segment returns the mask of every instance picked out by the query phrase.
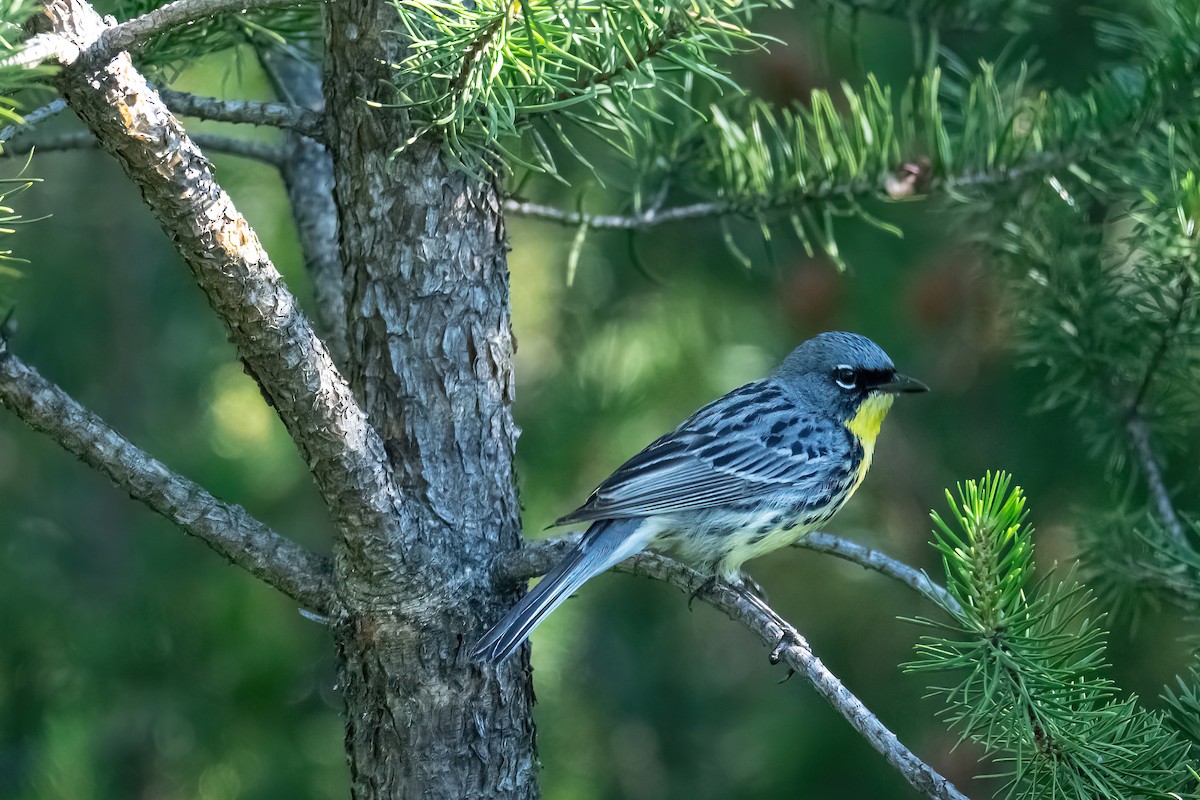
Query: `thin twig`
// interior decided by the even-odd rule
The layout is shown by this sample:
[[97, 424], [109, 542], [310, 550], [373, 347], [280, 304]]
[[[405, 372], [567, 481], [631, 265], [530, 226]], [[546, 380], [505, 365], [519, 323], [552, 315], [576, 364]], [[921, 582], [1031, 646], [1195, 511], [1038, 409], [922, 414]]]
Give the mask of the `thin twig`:
[[1149, 428], [1144, 414], [1143, 405], [1153, 380], [1169, 349], [1172, 338], [1178, 331], [1193, 285], [1190, 275], [1185, 273], [1181, 279], [1177, 309], [1164, 328], [1155, 349], [1147, 363], [1145, 372], [1137, 390], [1129, 402], [1125, 420], [1126, 432], [1134, 452], [1143, 470], [1152, 499], [1167, 533], [1176, 541], [1181, 543], [1185, 541], [1184, 525], [1174, 507], [1158, 461], [1153, 450]]
[[630, 230], [648, 228], [667, 223], [691, 219], [740, 213], [739, 208], [725, 201], [703, 202], [661, 210], [653, 207], [639, 214], [625, 215], [588, 214], [577, 211], [571, 211], [542, 204], [508, 198], [504, 202], [504, 211], [510, 214], [544, 220], [576, 228], [585, 223], [589, 229], [614, 230]]
[[163, 88], [158, 88], [160, 97], [175, 114], [215, 121], [242, 124], [262, 125], [294, 130], [308, 137], [320, 140], [323, 134], [323, 121], [321, 115], [309, 109], [284, 103], [247, 100], [226, 100]]
[[0, 131], [0, 144], [6, 143], [15, 136], [29, 131], [34, 125], [57, 114], [66, 109], [67, 105], [63, 98], [58, 98], [28, 114], [22, 115], [22, 123], [7, 126]]
[[1126, 420], [1126, 430], [1133, 450], [1139, 461], [1145, 476], [1155, 507], [1168, 535], [1177, 542], [1185, 542], [1184, 526], [1175, 509], [1151, 444], [1148, 426], [1143, 416], [1139, 412], [1129, 414]]
[[[551, 222], [575, 228], [584, 225], [593, 230], [640, 230], [664, 224], [708, 217], [748, 216], [794, 209], [807, 203], [843, 199], [848, 200], [881, 195], [885, 189], [873, 182], [862, 180], [842, 185], [826, 186], [809, 193], [791, 193], [783, 197], [744, 199], [737, 202], [718, 199], [662, 209], [653, 205], [643, 212], [631, 214], [592, 214], [506, 197], [503, 208], [507, 214]], [[1087, 154], [1072, 150], [1049, 152], [1030, 157], [1028, 161], [1013, 167], [996, 166], [963, 174], [934, 177], [908, 175], [904, 176], [920, 185], [923, 193], [939, 190], [951, 192], [957, 189], [1005, 184], [1073, 163]], [[919, 165], [906, 165], [901, 168], [912, 169]], [[914, 193], [904, 197], [917, 197]]]
[[116, 486], [228, 559], [311, 610], [327, 616], [334, 610], [331, 563], [257, 521], [240, 506], [221, 502], [197, 484], [176, 474], [108, 426], [98, 415], [84, 408], [59, 387], [49, 381], [8, 351], [6, 343], [0, 338], [0, 404], [8, 407], [22, 420], [112, 480]]
[[957, 613], [962, 612], [959, 604], [946, 589], [933, 581], [924, 571], [918, 570], [888, 556], [880, 551], [831, 534], [815, 531], [807, 535], [792, 546], [832, 555], [868, 569], [874, 570], [905, 584], [936, 604]]
[[[746, 591], [732, 587], [723, 581], [712, 582], [704, 575], [676, 561], [658, 554], [644, 553], [620, 563], [615, 570], [663, 581], [703, 600], [752, 632], [766, 645], [773, 648], [770, 656], [772, 663], [785, 662], [790, 669], [804, 677], [828, 703], [852, 725], [915, 789], [936, 800], [967, 800], [949, 781], [907, 749], [897, 738], [820, 660], [803, 637], [764, 602]], [[507, 555], [502, 562], [502, 574], [513, 579], [527, 578], [544, 572], [562, 552], [579, 538], [579, 533], [551, 540], [529, 543], [520, 551]]]
[[[261, 142], [214, 134], [196, 134], [191, 139], [203, 150], [237, 156], [259, 161], [278, 168], [283, 164], [284, 156], [281, 148], [269, 142]], [[0, 157], [10, 157], [27, 154], [33, 151], [41, 153], [94, 149], [98, 147], [98, 143], [91, 131], [74, 131], [66, 133], [40, 137], [24, 137], [0, 151]]]

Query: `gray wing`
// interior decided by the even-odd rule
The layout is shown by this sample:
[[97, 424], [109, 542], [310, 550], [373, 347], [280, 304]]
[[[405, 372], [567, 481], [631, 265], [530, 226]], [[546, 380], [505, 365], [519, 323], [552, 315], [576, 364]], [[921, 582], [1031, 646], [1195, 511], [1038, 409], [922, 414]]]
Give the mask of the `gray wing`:
[[812, 488], [814, 494], [823, 493], [821, 486], [847, 460], [842, 457], [853, 445], [848, 432], [834, 421], [800, 407], [768, 381], [746, 385], [713, 402], [626, 462], [598, 487], [580, 508], [556, 521], [557, 525], [590, 520], [629, 518], [716, 507], [767, 496], [782, 490]]

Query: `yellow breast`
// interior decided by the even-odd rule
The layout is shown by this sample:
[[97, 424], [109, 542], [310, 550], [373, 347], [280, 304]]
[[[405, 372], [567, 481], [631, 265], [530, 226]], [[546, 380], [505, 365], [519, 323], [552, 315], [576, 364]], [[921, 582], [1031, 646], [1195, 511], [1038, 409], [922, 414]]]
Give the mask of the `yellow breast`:
[[863, 447], [863, 460], [850, 493], [857, 489], [866, 475], [872, 460], [875, 443], [883, 421], [894, 402], [894, 394], [872, 393], [863, 401], [855, 415], [844, 424], [852, 432]]

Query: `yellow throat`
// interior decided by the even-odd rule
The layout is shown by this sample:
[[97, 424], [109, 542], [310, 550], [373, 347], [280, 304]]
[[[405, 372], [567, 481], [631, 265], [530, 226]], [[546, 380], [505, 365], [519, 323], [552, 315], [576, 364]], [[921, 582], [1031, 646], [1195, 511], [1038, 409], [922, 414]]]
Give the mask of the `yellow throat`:
[[857, 438], [863, 447], [864, 455], [854, 487], [855, 489], [865, 476], [871, 464], [876, 439], [879, 433], [882, 423], [894, 401], [894, 395], [887, 393], [871, 393], [861, 404], [853, 417], [844, 424]]

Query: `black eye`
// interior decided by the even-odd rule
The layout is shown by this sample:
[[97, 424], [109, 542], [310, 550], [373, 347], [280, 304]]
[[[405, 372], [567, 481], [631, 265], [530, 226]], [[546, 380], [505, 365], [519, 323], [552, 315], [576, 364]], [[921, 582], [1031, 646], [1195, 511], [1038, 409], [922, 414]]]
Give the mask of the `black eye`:
[[845, 365], [841, 365], [836, 368], [834, 372], [834, 379], [838, 386], [848, 390], [856, 388], [858, 379], [856, 371], [851, 367]]

